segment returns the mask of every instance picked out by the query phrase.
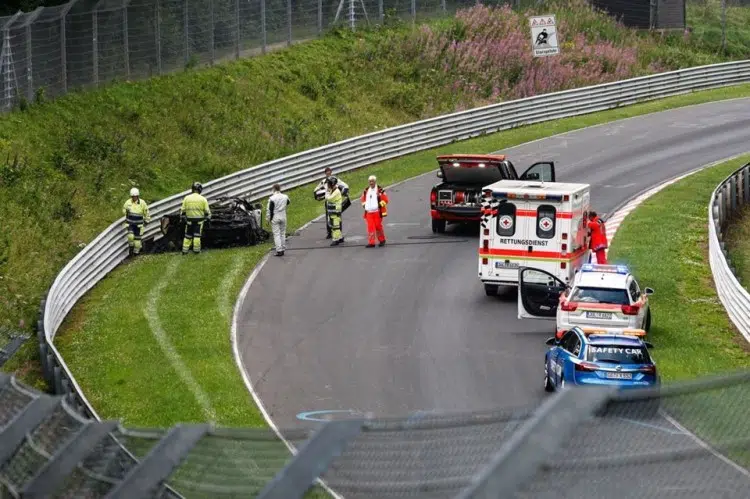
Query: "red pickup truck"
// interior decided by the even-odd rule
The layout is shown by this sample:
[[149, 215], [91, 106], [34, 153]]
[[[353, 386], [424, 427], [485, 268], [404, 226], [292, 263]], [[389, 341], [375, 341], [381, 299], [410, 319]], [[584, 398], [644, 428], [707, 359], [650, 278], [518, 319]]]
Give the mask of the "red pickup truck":
[[532, 165], [519, 177], [514, 165], [504, 154], [455, 154], [438, 156], [439, 171], [436, 176], [444, 180], [431, 188], [430, 203], [433, 233], [444, 233], [447, 223], [463, 223], [480, 220], [482, 188], [500, 180], [522, 180], [554, 182], [554, 162], [539, 162]]

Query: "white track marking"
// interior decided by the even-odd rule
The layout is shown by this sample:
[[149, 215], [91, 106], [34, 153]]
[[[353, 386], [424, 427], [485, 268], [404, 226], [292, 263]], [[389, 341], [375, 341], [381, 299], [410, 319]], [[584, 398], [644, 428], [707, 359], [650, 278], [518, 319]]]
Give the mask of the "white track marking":
[[[268, 260], [270, 253], [267, 253], [254, 269], [242, 289], [235, 304], [234, 312], [231, 325], [231, 341], [234, 358], [247, 389], [250, 393], [254, 401], [270, 428], [285, 445], [292, 454], [296, 456], [297, 450], [295, 446], [284, 437], [267, 411], [260, 397], [255, 390], [243, 362], [239, 351], [237, 337], [239, 311], [246, 298], [248, 292], [252, 284]], [[322, 487], [332, 496], [336, 499], [344, 499], [334, 491], [320, 478], [316, 478], [316, 483]]]
[[[297, 450], [281, 433], [266, 410], [260, 397], [256, 392], [244, 366], [238, 347], [237, 336], [239, 311], [253, 282], [267, 261], [270, 254], [266, 254], [253, 271], [244, 285], [236, 302], [231, 327], [231, 340], [234, 358], [244, 382], [252, 397], [267, 423], [278, 437], [287, 447], [291, 453], [296, 455]], [[549, 139], [555, 138], [593, 128], [609, 125], [612, 121], [580, 128], [541, 138], [513, 146], [514, 148]], [[622, 215], [613, 229], [608, 228], [608, 240], [611, 241], [610, 232], [613, 237], [622, 220], [629, 214], [636, 205], [632, 205], [633, 201], [614, 215]], [[386, 189], [394, 187], [411, 180], [435, 173], [436, 169], [398, 182], [386, 187]], [[299, 234], [315, 222], [324, 218], [326, 214], [322, 214], [309, 221], [295, 232]], [[744, 99], [746, 98], [735, 98], [718, 101], [714, 101], [675, 108], [680, 109], [721, 102]], [[343, 499], [319, 479], [315, 480], [328, 492], [337, 499]], [[663, 112], [669, 112], [673, 109], [625, 118], [617, 121], [625, 121]], [[683, 178], [704, 168], [720, 162], [731, 160], [739, 155], [716, 162], [682, 176]], [[489, 154], [496, 154], [503, 151], [496, 151]], [[627, 212], [623, 210], [630, 208]], [[637, 202], [642, 202], [645, 198]]]
[[[649, 190], [637, 196], [607, 219], [607, 231], [606, 236], [610, 245], [619, 227], [627, 216], [637, 207], [645, 201], [663, 189], [679, 181], [705, 169], [737, 158], [748, 153], [740, 153], [708, 164], [664, 182]], [[609, 249], [608, 247], [604, 252], [608, 256]]]
[[158, 301], [164, 289], [176, 272], [182, 261], [180, 257], [176, 257], [169, 263], [164, 274], [161, 279], [149, 294], [143, 312], [149, 324], [152, 333], [175, 370], [182, 380], [188, 387], [199, 404], [207, 420], [213, 424], [216, 420], [216, 411], [212, 406], [208, 397], [194, 378], [191, 373], [170, 341], [160, 322], [158, 314]]
[[693, 440], [700, 446], [708, 451], [715, 457], [736, 470], [750, 479], [750, 471], [739, 465], [714, 449], [708, 444], [693, 433], [688, 430], [668, 414], [663, 411], [659, 411], [661, 415], [676, 428]]

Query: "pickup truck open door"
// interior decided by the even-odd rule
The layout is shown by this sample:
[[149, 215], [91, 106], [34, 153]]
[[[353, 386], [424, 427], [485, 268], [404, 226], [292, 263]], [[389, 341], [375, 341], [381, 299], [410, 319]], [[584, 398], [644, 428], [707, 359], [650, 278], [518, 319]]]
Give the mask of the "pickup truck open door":
[[532, 165], [520, 176], [519, 180], [523, 180], [547, 182], [555, 182], [555, 171], [554, 162], [550, 161], [546, 161], [544, 162], [537, 162]]

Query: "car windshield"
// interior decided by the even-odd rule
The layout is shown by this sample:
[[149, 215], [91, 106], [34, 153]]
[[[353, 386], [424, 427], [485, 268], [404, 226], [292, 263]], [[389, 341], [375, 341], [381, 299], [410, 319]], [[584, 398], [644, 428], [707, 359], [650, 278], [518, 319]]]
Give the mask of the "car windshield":
[[630, 303], [626, 290], [622, 289], [596, 288], [594, 287], [577, 287], [573, 292], [569, 299], [570, 301], [586, 303], [600, 303], [624, 305], [629, 305]]
[[642, 346], [634, 346], [608, 345], [604, 344], [602, 345], [589, 345], [587, 353], [587, 360], [593, 362], [623, 364], [646, 364], [652, 362], [646, 348]]
[[457, 167], [453, 167], [451, 163], [441, 163], [440, 167], [443, 174], [443, 180], [450, 183], [469, 184], [478, 184], [482, 187], [504, 179], [502, 173], [497, 163], [488, 163], [487, 166], [482, 168], [475, 164]]

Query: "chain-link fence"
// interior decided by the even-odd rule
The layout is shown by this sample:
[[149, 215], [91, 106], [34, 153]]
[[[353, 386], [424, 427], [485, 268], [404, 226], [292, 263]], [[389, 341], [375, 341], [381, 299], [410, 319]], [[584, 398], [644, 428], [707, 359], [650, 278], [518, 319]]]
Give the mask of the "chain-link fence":
[[7, 111], [17, 105], [35, 100], [40, 94], [52, 98], [78, 88], [92, 88], [107, 82], [145, 78], [186, 68], [246, 57], [314, 38], [335, 26], [356, 27], [383, 23], [387, 16], [417, 19], [454, 12], [464, 1], [444, 0], [73, 0], [66, 4], [54, 7], [40, 7], [36, 11], [0, 17], [0, 32], [2, 47], [0, 54], [0, 108]]
[[[481, 3], [477, 0], [71, 0], [68, 4], [0, 17], [0, 110], [6, 111], [43, 97], [54, 98], [74, 89], [94, 88], [107, 82], [142, 79], [187, 68], [247, 57], [317, 37], [334, 27], [358, 28], [386, 24], [390, 18], [416, 23], [435, 17], [455, 14], [458, 9]], [[486, 4], [509, 4], [518, 9], [537, 4], [536, 0], [489, 0]], [[683, 9], [684, 0], [657, 0], [653, 3], [663, 10], [673, 4]], [[613, 5], [617, 15], [622, 10], [616, 0], [597, 0], [596, 6]], [[646, 19], [651, 8], [644, 3]]]
[[453, 415], [417, 414], [401, 418], [332, 421], [317, 429], [274, 432], [269, 429], [218, 429], [206, 424], [178, 425], [170, 429], [128, 429], [113, 421], [96, 422], [82, 417], [67, 405], [67, 398], [41, 395], [0, 372], [0, 497], [179, 498], [321, 498], [342, 495], [348, 499], [406, 497], [458, 499], [509, 497], [549, 498], [585, 496], [623, 498], [699, 497], [750, 498], [750, 372], [651, 389], [621, 392], [603, 388], [567, 389], [549, 396], [539, 406]]
[[734, 58], [747, 58], [750, 54], [750, 0], [687, 0], [686, 8], [688, 29], [684, 36], [691, 38], [695, 45], [711, 51], [719, 51]]

